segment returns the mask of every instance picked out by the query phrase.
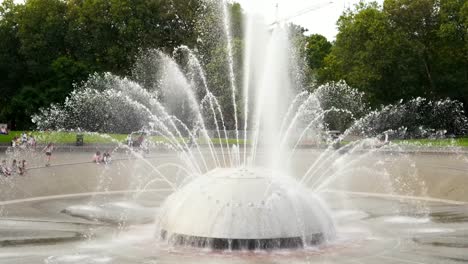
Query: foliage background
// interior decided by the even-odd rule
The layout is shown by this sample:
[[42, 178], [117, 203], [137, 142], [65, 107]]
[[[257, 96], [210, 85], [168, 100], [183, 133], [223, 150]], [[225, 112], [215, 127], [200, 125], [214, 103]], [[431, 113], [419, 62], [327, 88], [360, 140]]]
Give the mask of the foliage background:
[[[233, 127], [233, 111], [230, 101], [230, 89], [224, 32], [221, 23], [219, 0], [26, 0], [24, 4], [15, 4], [13, 0], [4, 0], [0, 6], [0, 122], [7, 122], [12, 129], [32, 129], [31, 116], [42, 107], [61, 102], [77, 87], [95, 73], [109, 72], [118, 76], [128, 76], [135, 79], [133, 66], [137, 57], [148, 50], [157, 49], [169, 53], [182, 44], [196, 51], [207, 74], [210, 88], [223, 106], [228, 129]], [[302, 71], [301, 81], [311, 92], [326, 83], [343, 81], [366, 95], [362, 99], [366, 108], [380, 109], [383, 104], [400, 104], [421, 96], [433, 101], [448, 98], [459, 100], [468, 113], [468, 0], [385, 0], [383, 6], [373, 3], [362, 3], [344, 12], [337, 22], [339, 32], [335, 41], [331, 42], [322, 36], [314, 34], [307, 36], [305, 29], [291, 24], [291, 34]], [[241, 73], [243, 41], [242, 8], [238, 3], [229, 4], [229, 10], [233, 39], [235, 72], [237, 83], [243, 83]], [[347, 120], [342, 120], [336, 127], [346, 126]]]

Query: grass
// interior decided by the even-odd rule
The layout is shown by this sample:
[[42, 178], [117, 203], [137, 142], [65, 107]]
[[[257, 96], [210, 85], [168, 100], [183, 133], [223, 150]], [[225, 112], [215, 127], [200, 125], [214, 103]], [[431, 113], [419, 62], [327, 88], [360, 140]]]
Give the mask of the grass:
[[[35, 131], [33, 132], [27, 132], [28, 134], [33, 135], [38, 143], [47, 143], [51, 142], [60, 144], [71, 143], [75, 143], [77, 133], [73, 132], [39, 132]], [[126, 139], [127, 135], [125, 134], [118, 134], [100, 135], [96, 133], [86, 133], [84, 136], [85, 143], [103, 143], [122, 142]], [[12, 131], [7, 135], [0, 135], [0, 143], [9, 143], [16, 136], [20, 138], [22, 131]]]
[[[452, 146], [468, 147], [468, 137], [463, 138], [449, 139], [419, 139], [397, 140], [392, 142], [405, 145], [433, 146], [437, 147]], [[42, 132], [35, 131], [26, 133], [31, 134], [36, 138], [38, 143], [42, 144], [51, 142], [61, 144], [72, 144], [76, 142], [76, 132]], [[90, 144], [97, 143], [104, 144], [121, 142], [125, 142], [128, 134], [110, 134], [84, 133], [84, 144]], [[22, 132], [23, 131], [12, 131], [7, 135], [0, 135], [0, 143], [10, 143], [15, 136], [20, 137]], [[212, 141], [214, 145], [226, 144], [233, 145], [237, 143], [236, 139], [225, 139], [213, 138]], [[158, 136], [152, 136], [148, 139], [154, 142], [168, 142], [168, 140]], [[197, 142], [200, 144], [207, 144], [207, 140], [201, 139]], [[239, 138], [239, 144], [243, 146], [244, 140]], [[180, 142], [182, 142], [184, 138], [175, 138]], [[250, 140], [246, 142], [250, 145]], [[184, 139], [188, 142], [187, 138]], [[345, 145], [345, 142], [341, 143]]]
[[[215, 145], [226, 144], [233, 145], [237, 144], [237, 140], [235, 139], [227, 139], [227, 141], [224, 137], [223, 139], [218, 138], [214, 138], [213, 137], [212, 142]], [[239, 144], [242, 145], [243, 145], [245, 141], [243, 139], [239, 139]], [[206, 140], [201, 140], [199, 143], [201, 144], [206, 143]], [[251, 141], [247, 141], [247, 144], [251, 143], [249, 142]]]
[[[35, 131], [26, 133], [34, 136], [38, 144], [43, 144], [51, 142], [59, 144], [74, 144], [76, 141], [76, 135], [79, 133], [73, 132], [44, 132]], [[128, 134], [108, 134], [88, 133], [84, 133], [84, 144], [98, 144], [121, 143], [126, 142]], [[0, 143], [10, 143], [14, 137], [21, 137], [22, 131], [10, 131], [9, 135], [0, 135]], [[214, 145], [226, 144], [227, 143], [230, 145], [236, 144], [236, 139], [225, 139], [214, 138], [212, 141]], [[161, 143], [168, 142], [168, 140], [160, 136], [151, 136], [148, 140]], [[188, 143], [188, 138], [176, 138], [177, 141], [181, 142], [185, 139]], [[200, 139], [198, 143], [201, 144], [205, 144], [208, 142], [206, 140]], [[244, 144], [244, 140], [239, 139], [239, 144]]]
[[418, 139], [398, 140], [394, 142], [400, 144], [414, 145], [427, 146], [444, 147], [455, 146], [464, 147], [468, 147], [468, 138], [464, 137], [466, 138], [445, 139]]

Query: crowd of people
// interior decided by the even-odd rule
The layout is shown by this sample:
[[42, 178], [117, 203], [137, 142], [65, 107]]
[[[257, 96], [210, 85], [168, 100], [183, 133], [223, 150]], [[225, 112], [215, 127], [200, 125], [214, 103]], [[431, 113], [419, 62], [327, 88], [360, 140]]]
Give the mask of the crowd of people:
[[31, 149], [29, 148], [35, 149], [37, 143], [35, 138], [31, 134], [29, 135], [26, 133], [24, 132], [20, 135], [22, 136], [14, 136], [11, 142], [11, 146], [13, 149], [18, 148], [26, 149], [25, 148]]
[[24, 159], [18, 163], [16, 159], [15, 158], [12, 162], [11, 166], [8, 166], [6, 160], [2, 160], [2, 162], [0, 166], [0, 174], [1, 174], [6, 177], [11, 176], [16, 174], [20, 175], [24, 175], [26, 172], [26, 165], [28, 163]]
[[[27, 162], [24, 158], [19, 162], [15, 159], [12, 160], [11, 166], [7, 165], [7, 160], [3, 159], [0, 168], [0, 174], [6, 177], [16, 175], [24, 175], [27, 170], [26, 168]], [[98, 150], [93, 156], [92, 161], [93, 163], [106, 165], [112, 163], [112, 157], [110, 152], [106, 150], [103, 154]], [[49, 143], [42, 149], [41, 153], [45, 153], [45, 165], [46, 167], [50, 166], [51, 162], [52, 154], [55, 148], [54, 143]]]
[[97, 164], [110, 164], [112, 160], [111, 155], [108, 151], [104, 152], [101, 156], [101, 152], [99, 151], [98, 151], [93, 155], [92, 162], [93, 162]]
[[[19, 136], [15, 136], [11, 142], [11, 148], [6, 152], [10, 152], [13, 155], [8, 159], [3, 159], [0, 166], [0, 175], [7, 177], [15, 175], [24, 175], [26, 172], [27, 161], [26, 160], [28, 155], [22, 155], [27, 152], [22, 151], [24, 150], [31, 150], [35, 153], [37, 144], [33, 135], [24, 132]], [[102, 154], [101, 151], [97, 151], [92, 158], [92, 162], [96, 164], [110, 164], [112, 161], [112, 157], [110, 151], [104, 151]], [[55, 145], [53, 143], [49, 143], [39, 152], [43, 155], [45, 155], [45, 166], [47, 167], [51, 165], [52, 155], [55, 149]], [[144, 142], [144, 136], [140, 135], [136, 140], [131, 140], [130, 146], [141, 148]]]
[[[4, 158], [0, 166], [0, 174], [6, 177], [16, 175], [24, 175], [26, 172], [27, 161], [22, 156], [19, 160], [17, 154], [13, 160], [11, 160], [10, 166]], [[12, 138], [11, 143], [11, 149], [12, 153], [19, 153], [15, 151], [17, 150], [36, 149], [36, 139], [30, 133], [29, 135], [24, 131], [20, 136], [16, 136]], [[8, 134], [7, 130], [3, 131], [2, 129], [2, 134]]]
[[[7, 163], [7, 160], [3, 159], [1, 164], [0, 167], [0, 175], [2, 175], [6, 177], [16, 175], [23, 175], [25, 174], [27, 170], [26, 165], [27, 167], [27, 163], [26, 159], [20, 159], [18, 163], [17, 159], [13, 159], [11, 164], [10, 167]], [[44, 152], [46, 157], [45, 159], [46, 163], [45, 166], [50, 166], [50, 162], [53, 150], [54, 150], [54, 146], [51, 142], [41, 151]], [[21, 143], [18, 144], [31, 144], [29, 143], [24, 143], [23, 139], [21, 139]], [[12, 145], [12, 147], [16, 147], [21, 146], [21, 145]], [[28, 145], [30, 146], [34, 146], [35, 149], [35, 142], [34, 140], [34, 145]], [[15, 144], [16, 144], [16, 140], [15, 139]], [[16, 155], [13, 157], [17, 157]]]

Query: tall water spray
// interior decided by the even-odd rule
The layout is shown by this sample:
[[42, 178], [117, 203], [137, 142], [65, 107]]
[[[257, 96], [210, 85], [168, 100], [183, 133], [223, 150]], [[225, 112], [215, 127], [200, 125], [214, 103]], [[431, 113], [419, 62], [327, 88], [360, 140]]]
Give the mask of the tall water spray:
[[[228, 10], [228, 2], [223, 0], [223, 15], [224, 31], [225, 29], [228, 56], [229, 72], [229, 77], [232, 95], [232, 100], [234, 115], [235, 126], [236, 140], [237, 145], [239, 145], [239, 130], [237, 110], [237, 103], [236, 96], [237, 90], [236, 77], [234, 73], [234, 63], [232, 45], [232, 40], [230, 22], [230, 18]], [[238, 160], [240, 160], [240, 156], [238, 156]]]

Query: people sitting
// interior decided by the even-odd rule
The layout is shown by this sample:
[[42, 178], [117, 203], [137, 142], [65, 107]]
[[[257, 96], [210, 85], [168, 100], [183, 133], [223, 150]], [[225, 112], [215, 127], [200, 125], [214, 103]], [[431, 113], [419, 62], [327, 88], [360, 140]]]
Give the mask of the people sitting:
[[105, 164], [110, 164], [111, 162], [111, 156], [109, 152], [107, 151], [105, 152], [104, 153], [102, 158], [102, 162]]
[[18, 167], [18, 171], [20, 175], [24, 175], [26, 171], [26, 160], [23, 159], [20, 163]]
[[28, 140], [27, 144], [29, 148], [35, 149], [36, 147], [36, 141], [35, 139], [31, 134], [28, 139]]
[[2, 160], [2, 163], [0, 169], [1, 173], [6, 176], [10, 176], [12, 172], [10, 168], [7, 167], [6, 160]]
[[6, 126], [1, 126], [0, 129], [0, 134], [4, 135], [8, 135], [8, 131]]
[[97, 151], [93, 156], [92, 161], [93, 163], [100, 164], [110, 164], [111, 162], [111, 154], [107, 151], [105, 151], [101, 156], [101, 152], [99, 151]]
[[97, 164], [99, 164], [102, 160], [101, 154], [100, 151], [97, 151], [94, 155], [92, 159], [92, 163], [93, 162]]

